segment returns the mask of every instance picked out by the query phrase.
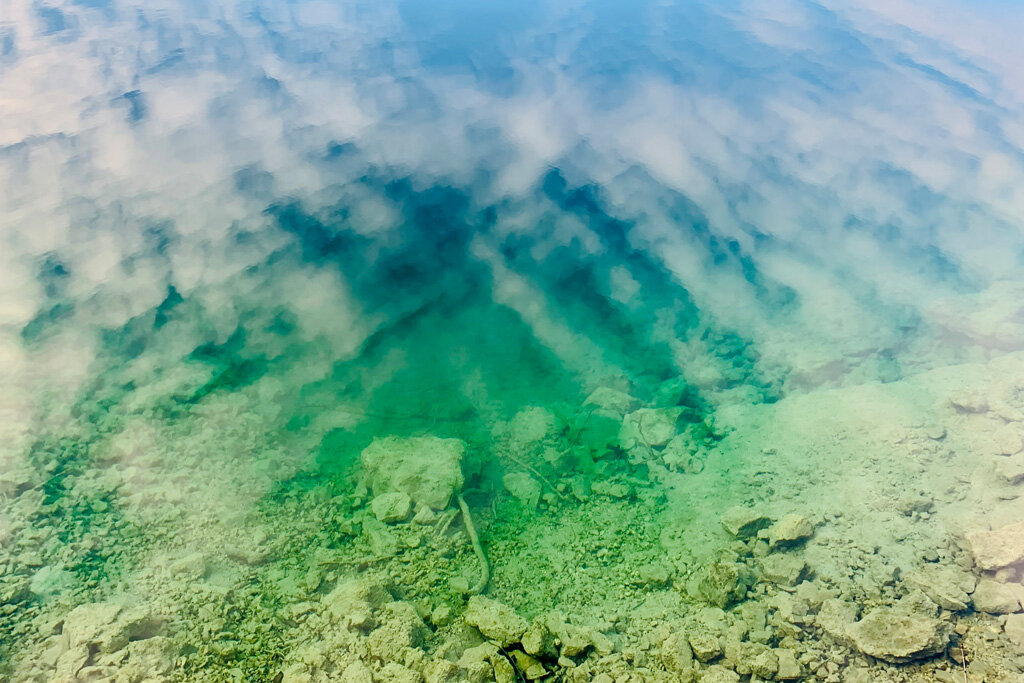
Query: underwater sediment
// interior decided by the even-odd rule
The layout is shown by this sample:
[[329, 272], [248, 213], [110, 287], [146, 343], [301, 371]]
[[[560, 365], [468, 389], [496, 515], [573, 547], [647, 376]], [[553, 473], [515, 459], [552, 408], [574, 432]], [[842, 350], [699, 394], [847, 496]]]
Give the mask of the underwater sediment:
[[19, 3], [0, 22], [0, 645], [0, 679], [15, 681], [515, 682], [519, 681], [753, 683], [760, 681], [998, 682], [1024, 680], [1024, 349], [1019, 188], [1024, 186], [1015, 7], [947, 3], [913, 12], [861, 3], [793, 3], [767, 9], [716, 3], [383, 3], [252, 0], [195, 5], [116, 1]]

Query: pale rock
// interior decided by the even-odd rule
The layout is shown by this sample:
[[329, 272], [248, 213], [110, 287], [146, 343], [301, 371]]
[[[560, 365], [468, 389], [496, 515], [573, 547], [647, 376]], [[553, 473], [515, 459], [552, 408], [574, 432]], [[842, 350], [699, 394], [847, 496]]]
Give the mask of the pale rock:
[[620, 445], [624, 450], [629, 451], [637, 447], [664, 447], [676, 433], [677, 422], [682, 413], [682, 408], [642, 408], [626, 415], [623, 421], [620, 433]]
[[722, 650], [719, 638], [711, 633], [704, 631], [689, 634], [688, 641], [695, 657], [702, 663], [706, 663], [718, 657], [722, 654]]
[[700, 683], [739, 683], [740, 677], [736, 672], [719, 665], [714, 665], [704, 670], [699, 679]]
[[180, 557], [168, 564], [168, 572], [173, 576], [179, 576], [194, 580], [202, 579], [206, 574], [208, 570], [206, 557], [200, 552], [193, 552]]
[[1018, 600], [1017, 591], [1010, 585], [998, 582], [989, 578], [982, 578], [978, 583], [971, 596], [975, 610], [992, 614], [1010, 614], [1022, 611]]
[[502, 647], [506, 648], [517, 642], [530, 625], [512, 609], [503, 603], [478, 595], [470, 597], [464, 617], [466, 622], [475, 627], [486, 637], [496, 642]]
[[400, 491], [378, 494], [371, 502], [371, 510], [374, 516], [378, 521], [388, 524], [402, 522], [408, 518], [411, 511], [412, 500], [407, 493]]
[[367, 652], [385, 662], [404, 661], [404, 655], [409, 649], [421, 647], [429, 631], [411, 603], [397, 601], [386, 604], [379, 615], [381, 625], [370, 633], [366, 641]]
[[763, 576], [768, 580], [776, 584], [784, 586], [795, 586], [800, 580], [806, 569], [806, 562], [797, 555], [789, 554], [773, 554], [762, 559], [760, 563]]
[[850, 603], [834, 597], [823, 601], [820, 609], [815, 619], [817, 626], [839, 643], [848, 644], [852, 642], [850, 637], [849, 630], [855, 622], [859, 614], [859, 609], [856, 604]]
[[516, 683], [516, 671], [510, 662], [503, 657], [492, 658], [492, 663], [495, 683]]
[[584, 405], [592, 405], [609, 413], [617, 415], [620, 419], [628, 413], [637, 409], [640, 404], [639, 400], [623, 392], [607, 387], [600, 387], [591, 393], [584, 401]]
[[941, 653], [946, 650], [951, 629], [950, 624], [937, 618], [934, 613], [938, 608], [920, 593], [919, 598], [912, 594], [893, 607], [876, 608], [848, 629], [855, 646], [863, 653], [890, 663], [899, 664], [927, 658]]
[[667, 670], [677, 675], [681, 675], [693, 669], [693, 652], [685, 633], [678, 631], [671, 633], [661, 644], [661, 656], [662, 662]]
[[631, 491], [629, 486], [622, 483], [603, 481], [595, 481], [591, 486], [591, 492], [595, 495], [602, 495], [617, 499], [621, 499], [628, 498]]
[[971, 603], [971, 599], [968, 594], [974, 591], [976, 582], [973, 576], [953, 565], [928, 564], [910, 571], [903, 575], [904, 581], [909, 585], [920, 590], [942, 608], [953, 611], [962, 611], [968, 609]]
[[433, 524], [437, 521], [438, 515], [428, 506], [422, 505], [417, 507], [416, 512], [413, 517], [412, 522], [419, 525], [424, 525], [424, 526]]
[[993, 454], [1001, 456], [1012, 456], [1017, 454], [1024, 450], [1024, 434], [1022, 434], [1020, 426], [1016, 423], [1010, 423], [1002, 426], [994, 431], [992, 435]]
[[543, 623], [535, 621], [522, 636], [521, 641], [523, 649], [527, 654], [549, 658], [557, 656], [558, 652], [554, 636]]
[[779, 668], [779, 661], [777, 656], [772, 650], [767, 650], [759, 653], [752, 658], [749, 665], [752, 675], [765, 679], [770, 679], [775, 678]]
[[355, 660], [343, 670], [341, 680], [345, 683], [373, 683], [373, 676], [370, 668], [360, 660]]
[[949, 398], [949, 403], [956, 411], [964, 413], [980, 414], [989, 411], [989, 405], [985, 396], [981, 392], [975, 391], [963, 390], [952, 393]]
[[479, 663], [488, 663], [492, 659], [500, 656], [499, 649], [494, 643], [488, 642], [484, 642], [477, 646], [466, 648], [458, 661], [458, 665], [463, 668], [467, 669]]
[[511, 447], [518, 451], [527, 450], [557, 432], [557, 420], [554, 414], [542, 407], [530, 407], [519, 411], [512, 419], [508, 426], [508, 431]]
[[455, 663], [442, 659], [433, 659], [425, 665], [423, 673], [425, 683], [456, 683], [463, 679], [460, 676], [459, 668]]
[[333, 621], [351, 629], [368, 630], [376, 625], [374, 614], [386, 604], [392, 601], [392, 597], [381, 584], [365, 578], [352, 578], [341, 582], [322, 600], [327, 612]]
[[105, 654], [124, 648], [132, 640], [139, 640], [153, 637], [161, 633], [164, 629], [165, 622], [162, 618], [153, 616], [145, 607], [129, 607], [116, 603], [109, 602], [82, 605], [71, 611], [64, 620], [62, 636], [65, 651], [85, 646], [94, 651]]
[[125, 669], [129, 668], [135, 672], [134, 678], [142, 680], [169, 675], [174, 666], [177, 649], [171, 639], [163, 636], [154, 636], [154, 637], [130, 641], [127, 647], [128, 655]]
[[783, 546], [794, 545], [812, 536], [814, 532], [814, 524], [804, 516], [797, 514], [787, 514], [768, 528], [768, 534], [769, 546], [773, 548]]
[[1016, 485], [1024, 481], [1024, 457], [1018, 456], [999, 459], [994, 465], [994, 470], [1005, 483], [1012, 485]]
[[445, 439], [429, 436], [425, 437], [391, 437], [377, 438], [361, 452], [361, 460], [367, 485], [377, 494], [398, 491], [406, 493], [415, 502], [439, 511], [447, 508], [452, 497], [464, 484], [461, 463], [465, 448], [463, 442], [457, 439]]
[[1009, 640], [1013, 643], [1022, 651], [1024, 651], [1024, 614], [1017, 613], [1008, 615], [1003, 626], [1003, 630]]
[[373, 517], [366, 517], [362, 524], [362, 533], [372, 553], [377, 557], [390, 557], [398, 553], [399, 546], [399, 540], [391, 530], [382, 522]]
[[704, 568], [699, 577], [696, 585], [697, 595], [711, 605], [722, 608], [743, 596], [745, 586], [741, 580], [741, 573], [738, 565], [730, 562], [717, 561]]
[[388, 662], [382, 668], [375, 678], [378, 683], [422, 683], [423, 679], [421, 674], [402, 665], [396, 662]]
[[795, 680], [801, 678], [803, 674], [802, 668], [797, 658], [796, 652], [790, 649], [782, 648], [774, 650], [778, 663], [778, 668], [774, 678], [777, 680]]
[[502, 480], [504, 488], [528, 510], [532, 510], [537, 507], [542, 491], [540, 483], [526, 472], [512, 472], [505, 475]]
[[670, 570], [664, 565], [660, 563], [645, 564], [638, 568], [638, 581], [639, 585], [662, 587], [668, 584], [671, 578]]
[[770, 517], [748, 507], [736, 506], [726, 511], [721, 520], [722, 525], [728, 533], [737, 538], [744, 539], [756, 536], [757, 532], [768, 527], [772, 522]]
[[519, 650], [513, 650], [511, 653], [515, 660], [516, 666], [523, 674], [528, 681], [536, 680], [546, 676], [548, 672], [543, 665], [536, 659], [524, 652]]
[[1016, 522], [991, 531], [978, 531], [967, 533], [966, 538], [971, 549], [976, 566], [981, 570], [992, 571], [1024, 561], [1024, 522]]

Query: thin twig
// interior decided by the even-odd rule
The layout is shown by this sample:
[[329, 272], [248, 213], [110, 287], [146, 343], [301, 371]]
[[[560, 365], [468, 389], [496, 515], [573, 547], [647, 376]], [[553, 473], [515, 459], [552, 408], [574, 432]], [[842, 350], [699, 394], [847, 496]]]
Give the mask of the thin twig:
[[964, 651], [963, 643], [961, 642], [959, 645], [961, 653], [961, 661], [963, 669], [964, 679], [964, 683], [968, 683], [967, 667], [966, 660], [966, 655]]

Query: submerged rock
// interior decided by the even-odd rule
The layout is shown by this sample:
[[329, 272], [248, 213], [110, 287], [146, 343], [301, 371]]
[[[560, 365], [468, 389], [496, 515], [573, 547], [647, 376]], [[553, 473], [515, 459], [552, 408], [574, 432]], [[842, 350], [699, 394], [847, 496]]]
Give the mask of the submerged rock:
[[812, 536], [814, 532], [814, 524], [804, 516], [796, 514], [787, 514], [768, 529], [769, 546], [773, 548], [794, 545]]
[[497, 601], [481, 596], [473, 596], [469, 600], [464, 617], [466, 622], [475, 627], [487, 638], [496, 642], [502, 647], [507, 647], [519, 641], [530, 625], [511, 608]]
[[765, 579], [782, 586], [795, 586], [804, 574], [807, 565], [803, 559], [796, 555], [788, 554], [776, 554], [767, 556], [761, 560], [762, 573]]
[[982, 578], [978, 583], [971, 597], [977, 611], [993, 614], [1010, 614], [1022, 611], [1018, 596], [1018, 589], [1010, 585], [987, 578]]
[[979, 531], [968, 533], [966, 539], [971, 549], [976, 566], [982, 570], [990, 571], [995, 570], [1024, 561], [1024, 522], [1018, 522], [990, 531]]
[[502, 480], [504, 488], [525, 507], [531, 510], [537, 507], [541, 494], [541, 486], [539, 482], [527, 473], [523, 472], [512, 472], [505, 475]]
[[390, 492], [404, 492], [415, 502], [438, 511], [447, 508], [453, 495], [465, 484], [460, 465], [465, 448], [463, 442], [457, 439], [443, 439], [435, 437], [386, 437], [376, 439], [362, 451], [361, 457], [366, 483], [377, 495]]
[[726, 511], [721, 520], [722, 525], [728, 533], [737, 538], [744, 539], [756, 536], [757, 532], [768, 527], [772, 522], [770, 517], [751, 508], [736, 506]]
[[371, 510], [376, 519], [384, 523], [392, 523], [401, 522], [407, 519], [411, 511], [412, 500], [409, 495], [401, 491], [380, 494], [371, 501]]
[[895, 607], [877, 608], [847, 629], [854, 644], [863, 653], [890, 663], [899, 664], [927, 658], [944, 652], [948, 644], [951, 628], [948, 622], [940, 620], [932, 613], [922, 610], [920, 601], [907, 597]]
[[974, 590], [976, 582], [974, 577], [955, 566], [945, 565], [926, 565], [904, 574], [904, 581], [911, 586], [920, 590], [934, 602], [945, 609], [953, 611], [964, 611], [971, 605], [971, 599], [968, 594]]
[[635, 411], [627, 415], [623, 421], [620, 436], [620, 445], [624, 450], [629, 451], [637, 447], [664, 447], [676, 433], [677, 422], [682, 414], [682, 408], [643, 408]]

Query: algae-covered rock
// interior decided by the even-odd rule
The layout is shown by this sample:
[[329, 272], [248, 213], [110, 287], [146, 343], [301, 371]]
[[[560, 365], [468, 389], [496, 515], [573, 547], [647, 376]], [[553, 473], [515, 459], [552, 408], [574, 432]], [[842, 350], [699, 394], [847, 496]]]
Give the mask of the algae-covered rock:
[[460, 490], [464, 483], [461, 465], [464, 448], [463, 442], [457, 439], [443, 439], [435, 437], [386, 437], [376, 439], [362, 451], [361, 457], [366, 483], [377, 495], [392, 492], [403, 492], [418, 504], [428, 506], [435, 510], [445, 509], [454, 494]]
[[530, 625], [511, 608], [497, 601], [481, 596], [473, 596], [469, 600], [464, 617], [467, 623], [477, 628], [486, 637], [496, 642], [502, 647], [508, 647], [519, 640]]
[[966, 538], [970, 546], [975, 563], [979, 569], [988, 571], [1000, 569], [1024, 561], [1024, 522], [1018, 522], [990, 531], [976, 531], [967, 534]]

